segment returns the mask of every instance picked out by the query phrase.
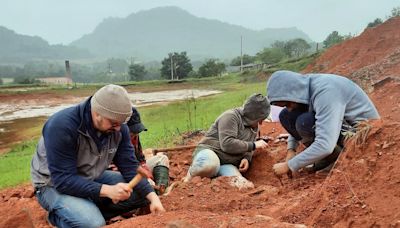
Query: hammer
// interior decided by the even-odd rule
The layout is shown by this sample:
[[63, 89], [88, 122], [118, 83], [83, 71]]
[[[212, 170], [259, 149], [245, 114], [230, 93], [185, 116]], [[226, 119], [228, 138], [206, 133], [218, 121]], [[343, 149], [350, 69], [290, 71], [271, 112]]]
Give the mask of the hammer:
[[144, 169], [143, 167], [139, 166], [137, 170], [137, 173], [128, 184], [128, 186], [132, 189], [140, 182], [143, 177], [148, 178], [151, 176], [151, 175], [148, 170]]
[[189, 149], [193, 149], [198, 145], [188, 145], [186, 146], [178, 146], [170, 148], [162, 148], [154, 149], [152, 150], [153, 154], [154, 155], [155, 155], [159, 152], [162, 152], [177, 151]]

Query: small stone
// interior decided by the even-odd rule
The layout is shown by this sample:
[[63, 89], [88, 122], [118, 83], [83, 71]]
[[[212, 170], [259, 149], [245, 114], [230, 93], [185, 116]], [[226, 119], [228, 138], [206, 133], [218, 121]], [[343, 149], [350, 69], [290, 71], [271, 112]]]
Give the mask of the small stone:
[[387, 148], [392, 144], [388, 143], [386, 142], [388, 141], [384, 141], [382, 145], [382, 149], [385, 149]]
[[24, 198], [32, 198], [34, 196], [34, 192], [33, 188], [28, 188], [30, 189], [26, 189], [22, 196]]
[[195, 184], [200, 183], [201, 183], [201, 177], [200, 176], [196, 176], [191, 179], [191, 183]]
[[167, 228], [196, 228], [198, 227], [184, 220], [176, 220], [174, 221], [169, 221], [166, 225]]
[[364, 159], [360, 159], [356, 161], [356, 163], [361, 164], [365, 164], [365, 160]]
[[16, 197], [10, 197], [8, 200], [9, 203], [13, 203], [18, 201], [20, 199]]
[[204, 177], [203, 179], [202, 177], [202, 182], [205, 184], [210, 184], [211, 183], [211, 179], [206, 177]]

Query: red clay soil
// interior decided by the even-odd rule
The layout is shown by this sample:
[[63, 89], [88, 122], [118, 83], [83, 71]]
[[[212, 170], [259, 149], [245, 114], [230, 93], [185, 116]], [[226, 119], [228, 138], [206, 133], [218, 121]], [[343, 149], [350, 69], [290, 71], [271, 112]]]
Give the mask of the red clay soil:
[[390, 76], [399, 77], [400, 73], [400, 17], [396, 17], [388, 20], [382, 24], [375, 27], [366, 29], [362, 34], [358, 36], [343, 42], [330, 48], [326, 51], [313, 63], [303, 71], [307, 73], [312, 72], [333, 73], [349, 77], [364, 87], [368, 84], [372, 84], [385, 77]]
[[[158, 215], [143, 215], [111, 223], [108, 227], [292, 227], [303, 227], [303, 225], [319, 227], [400, 227], [400, 84], [394, 80], [386, 80], [376, 85], [370, 96], [382, 117], [382, 121], [376, 121], [367, 124], [363, 134], [359, 133], [347, 142], [345, 149], [330, 173], [309, 174], [301, 171], [294, 178], [282, 177], [278, 179], [271, 170], [273, 164], [284, 159], [286, 142], [277, 140], [270, 143], [270, 147], [265, 151], [256, 153], [246, 177], [255, 183], [255, 189], [239, 190], [229, 185], [230, 178], [222, 177], [214, 179], [202, 178], [195, 178], [189, 183], [178, 182], [185, 176], [190, 164], [192, 150], [168, 152], [171, 162], [170, 172], [171, 182], [175, 182], [175, 187], [168, 195], [160, 197], [168, 212]], [[313, 67], [326, 63], [319, 71], [348, 75], [354, 71], [359, 72], [363, 69], [380, 69], [379, 78], [389, 76], [396, 78], [400, 76], [398, 64], [390, 66], [383, 62], [398, 54], [396, 47], [400, 47], [400, 18], [390, 20], [375, 28], [366, 30], [362, 35], [326, 51]], [[0, 191], [0, 227], [50, 227], [46, 221], [46, 213], [37, 202], [30, 185], [24, 185]], [[262, 135], [275, 137], [279, 134], [285, 133], [278, 123], [264, 123], [261, 130]], [[185, 136], [184, 144], [196, 144], [200, 136]], [[330, 59], [325, 56], [335, 50], [336, 55], [332, 54]]]
[[[302, 172], [293, 178], [283, 177], [279, 180], [272, 172], [271, 168], [274, 163], [284, 159], [285, 141], [272, 141], [267, 151], [255, 154], [251, 167], [246, 177], [255, 183], [255, 189], [239, 190], [229, 185], [229, 178], [225, 177], [213, 179], [203, 178], [195, 178], [189, 183], [178, 183], [169, 195], [160, 197], [168, 212], [158, 215], [144, 215], [114, 222], [107, 226], [114, 227], [245, 227], [303, 227], [299, 224], [321, 227], [338, 227], [391, 226], [395, 227], [400, 225], [400, 166], [399, 146], [400, 130], [400, 84], [390, 81], [374, 91], [371, 96], [384, 120], [373, 124], [365, 144], [356, 145], [354, 141], [349, 142], [332, 172], [328, 174], [309, 174]], [[0, 227], [49, 227], [45, 218], [46, 214], [36, 201], [30, 186], [26, 185], [15, 188], [0, 191]], [[186, 173], [191, 160], [192, 150], [169, 152], [171, 163], [170, 174], [172, 182], [178, 182]], [[284, 131], [278, 123], [264, 123], [261, 130], [262, 134], [275, 137]], [[190, 136], [188, 140], [184, 140], [186, 144], [192, 144], [199, 140], [199, 136]]]

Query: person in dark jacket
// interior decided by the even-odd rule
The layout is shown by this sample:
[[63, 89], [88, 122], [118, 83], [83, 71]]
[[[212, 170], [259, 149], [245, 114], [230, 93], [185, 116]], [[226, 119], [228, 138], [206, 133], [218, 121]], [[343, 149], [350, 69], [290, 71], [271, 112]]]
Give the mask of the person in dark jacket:
[[260, 94], [254, 94], [247, 99], [242, 107], [229, 110], [224, 112], [218, 117], [200, 142], [195, 150], [192, 163], [184, 180], [185, 182], [189, 181], [194, 176], [208, 177], [210, 178], [218, 176], [232, 176], [233, 180], [232, 185], [241, 188], [249, 188], [254, 187], [253, 183], [246, 179], [240, 174], [247, 171], [252, 160], [253, 152], [257, 149], [264, 149], [269, 145], [262, 139], [256, 140], [258, 129], [258, 125], [269, 116], [270, 110], [270, 106], [266, 97]]
[[[355, 131], [355, 126], [358, 122], [371, 119], [380, 119], [379, 115], [374, 105], [365, 92], [356, 84], [352, 81], [342, 76], [330, 74], [308, 74], [304, 75], [289, 71], [278, 71], [272, 74], [267, 84], [267, 88], [268, 98], [271, 104], [284, 107], [279, 116], [281, 124], [289, 133], [287, 156], [285, 162], [278, 163], [273, 166], [274, 172], [279, 175], [285, 174], [291, 171], [295, 172], [302, 168], [310, 166], [309, 171], [315, 171], [326, 168], [336, 160], [341, 150], [343, 145], [341, 132], [350, 131]], [[306, 145], [306, 149], [296, 155], [299, 141]]]
[[[31, 162], [31, 175], [36, 197], [43, 208], [48, 211], [48, 219], [51, 224], [60, 227], [97, 227], [104, 226], [106, 220], [126, 212], [149, 205], [151, 212], [161, 212], [165, 211], [158, 197], [154, 192], [147, 180], [143, 179], [133, 190], [129, 188], [127, 183], [135, 176], [139, 164], [133, 152], [134, 148], [130, 142], [129, 130], [125, 122], [130, 118], [132, 111], [132, 106], [127, 93], [123, 87], [115, 85], [106, 85], [100, 89], [91, 97], [77, 106], [67, 108], [56, 113], [48, 119], [43, 128], [42, 134]], [[118, 172], [106, 170], [112, 161], [118, 168]]]
[[144, 131], [147, 131], [147, 129], [144, 125], [141, 120], [140, 114], [136, 108], [132, 107], [132, 115], [127, 124], [129, 128], [132, 145], [134, 146], [135, 150], [135, 154], [139, 161], [140, 165], [152, 175], [149, 181], [155, 189], [155, 190], [158, 195], [163, 194], [168, 186], [169, 182], [169, 159], [165, 154], [159, 153], [155, 155], [147, 155], [149, 156], [147, 160], [143, 152], [139, 134]]

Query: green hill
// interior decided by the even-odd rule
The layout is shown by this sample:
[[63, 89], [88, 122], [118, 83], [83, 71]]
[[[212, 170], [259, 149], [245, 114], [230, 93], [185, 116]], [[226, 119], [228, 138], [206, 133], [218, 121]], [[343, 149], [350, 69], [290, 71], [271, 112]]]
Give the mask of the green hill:
[[2, 64], [9, 63], [20, 63], [35, 60], [51, 59], [53, 60], [58, 59], [62, 60], [66, 59], [83, 58], [90, 57], [89, 52], [75, 47], [70, 46], [58, 45], [49, 45], [47, 41], [37, 36], [32, 36], [22, 35], [18, 34], [11, 30], [0, 25], [0, 60]]
[[311, 41], [307, 35], [303, 32], [294, 27], [288, 28], [266, 29], [259, 31], [252, 30], [239, 26], [208, 19], [196, 17], [181, 9], [176, 7], [162, 7], [134, 13], [125, 18], [108, 18], [98, 25], [94, 31], [71, 43], [71, 45], [86, 49], [100, 57], [128, 57], [132, 56], [145, 60], [159, 60], [165, 57], [170, 52], [174, 51], [178, 52], [182, 51], [186, 51], [192, 60], [212, 57], [217, 58], [231, 58], [240, 55], [240, 37], [243, 36], [243, 52], [249, 54], [254, 54], [263, 48], [268, 46], [276, 40], [286, 40], [296, 38], [302, 38], [308, 41]]

